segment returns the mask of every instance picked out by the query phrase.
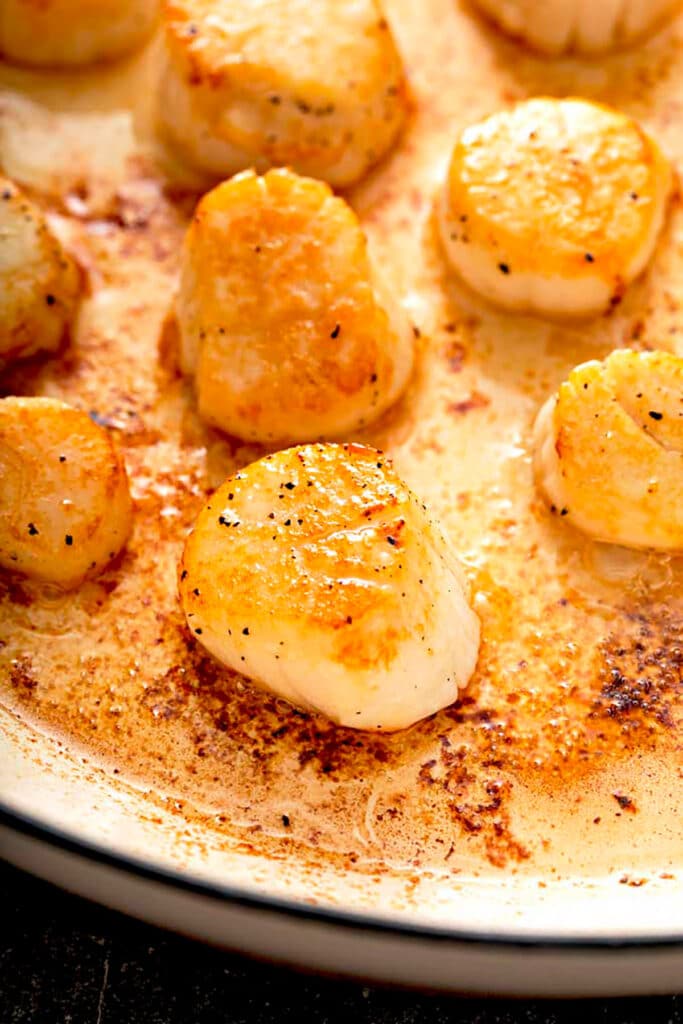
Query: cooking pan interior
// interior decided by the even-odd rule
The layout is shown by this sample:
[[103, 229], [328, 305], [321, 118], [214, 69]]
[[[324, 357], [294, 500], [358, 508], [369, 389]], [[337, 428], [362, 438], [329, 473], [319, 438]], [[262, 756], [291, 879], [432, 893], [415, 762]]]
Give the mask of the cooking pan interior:
[[478, 117], [524, 96], [580, 94], [613, 104], [641, 119], [676, 163], [683, 156], [681, 18], [638, 47], [597, 62], [533, 57], [491, 30], [464, 3], [393, 0], [385, 5], [407, 63], [413, 111], [396, 151], [348, 196], [415, 327], [417, 367], [406, 396], [379, 423], [353, 437], [389, 452], [402, 476], [442, 521], [469, 575], [484, 636], [477, 674], [457, 705], [408, 730], [387, 737], [344, 730], [284, 705], [213, 662], [186, 630], [176, 597], [176, 568], [183, 540], [208, 492], [265, 450], [220, 434], [201, 423], [191, 386], [177, 373], [172, 305], [180, 242], [197, 197], [212, 184], [181, 166], [154, 129], [159, 40], [127, 62], [76, 74], [36, 72], [0, 64], [0, 151], [3, 169], [49, 210], [51, 223], [80, 261], [88, 285], [70, 343], [59, 356], [9, 370], [3, 379], [4, 393], [54, 395], [88, 410], [115, 435], [125, 455], [136, 504], [135, 533], [122, 560], [70, 597], [6, 576], [0, 582], [0, 800], [17, 812], [108, 850], [234, 890], [413, 924], [486, 934], [641, 938], [679, 934], [683, 900], [680, 729], [683, 560], [594, 544], [548, 514], [533, 489], [530, 429], [538, 406], [574, 365], [623, 345], [681, 350], [683, 258], [680, 203], [675, 200], [652, 267], [609, 315], [587, 323], [555, 323], [501, 314], [474, 297], [448, 275], [434, 229], [433, 202], [457, 131]]

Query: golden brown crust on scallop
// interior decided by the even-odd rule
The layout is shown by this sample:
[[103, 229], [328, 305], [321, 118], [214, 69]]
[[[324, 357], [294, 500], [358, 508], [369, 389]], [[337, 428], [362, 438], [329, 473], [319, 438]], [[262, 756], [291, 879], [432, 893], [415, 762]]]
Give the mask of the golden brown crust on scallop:
[[159, 0], [2, 0], [0, 7], [0, 55], [13, 62], [42, 67], [72, 67], [118, 58], [137, 48], [150, 36], [158, 20]]
[[32, 355], [39, 351], [53, 351], [58, 347], [74, 313], [80, 286], [80, 277], [76, 266], [52, 232], [39, 209], [9, 180], [0, 177], [0, 367], [16, 359]]
[[116, 557], [128, 538], [132, 523], [132, 509], [125, 467], [107, 432], [86, 414], [52, 398], [11, 398], [0, 399], [0, 567], [67, 588], [76, 586], [87, 576], [95, 575]]
[[479, 623], [469, 607], [462, 574], [442, 534], [381, 453], [362, 445], [305, 445], [267, 456], [230, 478], [208, 501], [188, 539], [180, 569], [180, 592], [188, 623], [199, 640], [223, 662], [252, 676], [262, 685], [302, 706], [317, 708], [335, 720], [361, 728], [401, 728], [454, 700], [459, 686], [464, 686], [476, 662]]
[[406, 113], [406, 88], [401, 62], [388, 23], [375, 0], [357, 0], [349, 5], [330, 0], [291, 0], [286, 4], [265, 0], [167, 0], [164, 7], [168, 63], [161, 115], [172, 137], [193, 163], [223, 178], [251, 165], [262, 171], [273, 165], [291, 165], [302, 173], [323, 178], [340, 187], [360, 178], [391, 146]]
[[683, 548], [683, 359], [669, 353], [617, 350], [603, 362], [594, 361], [577, 366], [539, 413], [535, 429], [535, 464], [538, 483], [555, 513], [597, 539], [634, 547], [674, 550]]
[[374, 419], [395, 400], [404, 387], [412, 365], [412, 333], [407, 318], [397, 304], [389, 309], [381, 301], [362, 231], [353, 210], [325, 184], [278, 169], [260, 177], [249, 171], [217, 187], [200, 201], [184, 244], [178, 309], [184, 369], [195, 372], [200, 412], [208, 421], [226, 431], [248, 439], [282, 442], [339, 436]]
[[455, 144], [442, 200], [440, 226], [445, 250], [453, 266], [474, 289], [508, 309], [545, 315], [595, 315], [620, 300], [627, 285], [644, 269], [655, 247], [671, 191], [672, 171], [656, 142], [632, 119], [601, 104], [575, 99], [536, 98], [516, 105], [466, 129]]

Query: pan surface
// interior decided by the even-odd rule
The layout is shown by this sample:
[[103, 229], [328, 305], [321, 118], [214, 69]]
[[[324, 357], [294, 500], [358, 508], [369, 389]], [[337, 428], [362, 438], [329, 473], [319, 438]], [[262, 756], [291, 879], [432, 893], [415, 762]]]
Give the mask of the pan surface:
[[596, 61], [539, 59], [506, 41], [454, 0], [391, 0], [385, 7], [406, 62], [414, 106], [397, 149], [348, 197], [415, 325], [419, 365], [405, 398], [377, 425], [351, 437], [389, 451], [399, 472], [443, 522], [472, 582], [484, 637], [477, 674], [458, 704], [405, 732], [381, 736], [344, 730], [284, 705], [213, 662], [186, 631], [176, 596], [176, 567], [184, 538], [207, 494], [232, 471], [263, 454], [265, 449], [222, 436], [200, 422], [190, 386], [175, 371], [172, 308], [180, 240], [198, 195], [210, 185], [180, 166], [154, 132], [159, 42], [122, 64], [72, 74], [29, 71], [0, 64], [0, 165], [40, 203], [85, 270], [87, 290], [70, 343], [59, 356], [13, 368], [2, 379], [3, 394], [50, 394], [87, 410], [114, 433], [125, 455], [136, 503], [135, 535], [119, 563], [69, 596], [13, 578], [0, 578], [0, 850], [9, 859], [83, 894], [202, 938], [313, 967], [458, 990], [582, 994], [674, 991], [683, 979], [683, 859], [681, 721], [683, 559], [596, 545], [546, 513], [534, 490], [530, 464], [530, 428], [539, 405], [574, 365], [623, 345], [683, 352], [683, 217], [676, 199], [651, 268], [608, 316], [582, 324], [557, 324], [495, 312], [448, 277], [436, 237], [432, 206], [457, 132], [477, 118], [525, 96], [579, 94], [615, 105], [641, 120], [679, 168], [682, 160], [683, 16], [634, 49]]

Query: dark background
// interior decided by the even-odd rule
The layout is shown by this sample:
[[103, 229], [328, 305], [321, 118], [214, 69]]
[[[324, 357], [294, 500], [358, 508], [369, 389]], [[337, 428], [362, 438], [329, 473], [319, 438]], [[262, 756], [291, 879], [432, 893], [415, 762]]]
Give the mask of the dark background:
[[386, 990], [353, 982], [324, 979], [254, 962], [173, 936], [82, 901], [0, 863], [0, 1024], [204, 1024], [209, 1021], [236, 1024], [414, 1024], [446, 1024], [451, 1021], [472, 1024], [630, 1024], [683, 1024], [683, 997], [649, 999], [575, 1002], [505, 1001], [465, 999]]

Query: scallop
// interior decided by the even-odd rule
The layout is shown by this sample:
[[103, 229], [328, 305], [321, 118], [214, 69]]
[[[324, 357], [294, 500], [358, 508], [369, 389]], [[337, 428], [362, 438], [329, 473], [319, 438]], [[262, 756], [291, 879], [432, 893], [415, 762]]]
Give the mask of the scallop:
[[0, 53], [6, 60], [28, 65], [69, 68], [118, 58], [136, 49], [151, 35], [159, 16], [159, 0], [2, 0], [0, 7]]
[[77, 587], [86, 577], [97, 574], [115, 558], [125, 544], [132, 526], [132, 506], [124, 463], [107, 432], [84, 413], [54, 399], [8, 397], [0, 402], [0, 566], [38, 580], [59, 585], [65, 589]]
[[439, 222], [444, 249], [451, 266], [472, 289], [509, 311], [561, 317], [598, 315], [620, 301], [626, 287], [644, 270], [652, 256], [664, 221], [672, 186], [672, 170], [656, 142], [631, 118], [606, 106], [580, 99], [537, 98], [521, 103], [466, 129], [456, 143], [440, 201]]
[[576, 367], [542, 408], [534, 426], [535, 473], [538, 485], [554, 513], [595, 539], [636, 548], [650, 548], [670, 551], [683, 549], [683, 359], [669, 353], [616, 350], [604, 362], [592, 361]]
[[375, 419], [397, 399], [407, 382], [413, 364], [413, 332], [407, 316], [369, 260], [365, 237], [351, 208], [324, 183], [283, 170], [272, 170], [262, 177], [248, 171], [218, 186], [201, 200], [184, 243], [177, 310], [181, 341], [181, 360], [184, 371], [194, 373], [200, 413], [210, 424], [244, 439], [280, 444], [341, 436]]
[[42, 212], [8, 179], [0, 178], [0, 368], [17, 358], [30, 356], [40, 351], [53, 351], [58, 348], [75, 310], [80, 287], [80, 277], [76, 267], [48, 226]]
[[461, 568], [441, 530], [380, 452], [360, 445], [317, 444], [286, 449], [253, 463], [226, 481], [210, 498], [187, 541], [180, 569], [180, 595], [190, 630], [221, 663], [252, 678], [255, 683], [301, 708], [319, 712], [340, 725], [367, 730], [400, 730], [452, 703], [473, 673], [478, 656], [479, 622], [469, 603], [468, 589]]
[[681, 0], [546, 0], [540, 3], [536, 0], [475, 0], [477, 6], [502, 29], [542, 53], [554, 55], [570, 52], [589, 55], [601, 53], [626, 46], [653, 31], [666, 19], [681, 9]]
[[164, 10], [167, 61], [159, 110], [167, 134], [190, 163], [214, 176], [225, 177], [252, 166], [262, 172], [270, 166], [286, 165], [340, 187], [356, 182], [391, 148], [404, 120], [408, 103], [402, 63], [388, 23], [376, 0], [315, 0], [167, 0]]

